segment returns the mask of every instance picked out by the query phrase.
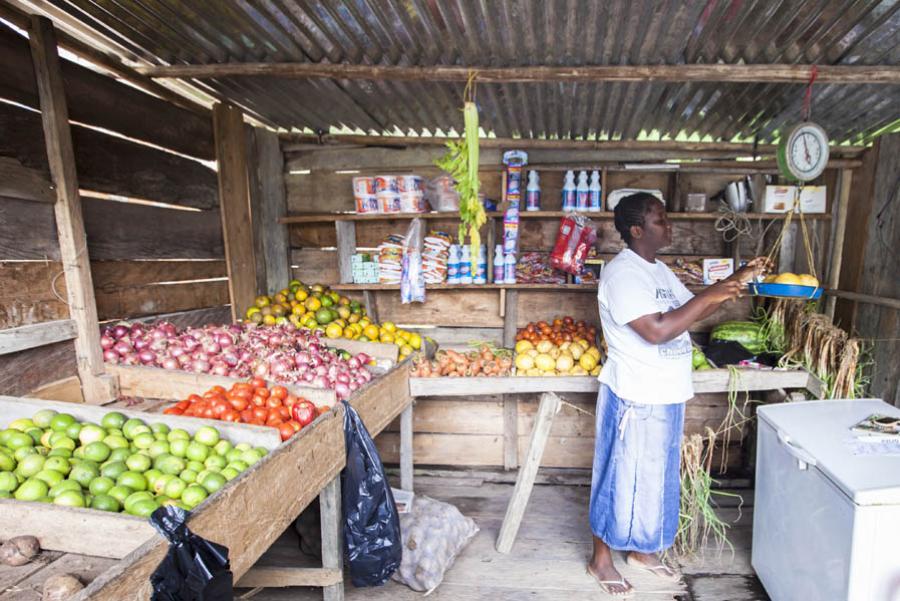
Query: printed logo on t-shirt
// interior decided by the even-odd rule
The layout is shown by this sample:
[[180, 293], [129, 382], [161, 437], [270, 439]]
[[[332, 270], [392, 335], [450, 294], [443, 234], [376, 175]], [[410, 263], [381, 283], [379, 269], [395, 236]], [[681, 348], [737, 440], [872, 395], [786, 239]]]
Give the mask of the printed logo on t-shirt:
[[[667, 359], [673, 359], [680, 358], [687, 354], [691, 354], [692, 350], [689, 335], [685, 332], [674, 339], [668, 342], [658, 345], [658, 352], [660, 357]], [[679, 308], [681, 304], [669, 288], [657, 288], [656, 295], [657, 302], [662, 306], [663, 301], [667, 301], [663, 313], [669, 312]]]
[[674, 294], [670, 288], [656, 288], [656, 301], [672, 301], [677, 305], [673, 308], [680, 306]]

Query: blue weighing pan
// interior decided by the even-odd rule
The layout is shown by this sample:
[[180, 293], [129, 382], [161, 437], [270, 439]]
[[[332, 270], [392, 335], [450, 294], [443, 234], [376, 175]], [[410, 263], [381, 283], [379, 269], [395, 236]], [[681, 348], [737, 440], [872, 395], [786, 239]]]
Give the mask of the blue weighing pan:
[[790, 298], [798, 298], [812, 300], [816, 300], [820, 298], [823, 292], [822, 287], [816, 287], [775, 283], [754, 283], [752, 282], [748, 284], [751, 294], [759, 296]]

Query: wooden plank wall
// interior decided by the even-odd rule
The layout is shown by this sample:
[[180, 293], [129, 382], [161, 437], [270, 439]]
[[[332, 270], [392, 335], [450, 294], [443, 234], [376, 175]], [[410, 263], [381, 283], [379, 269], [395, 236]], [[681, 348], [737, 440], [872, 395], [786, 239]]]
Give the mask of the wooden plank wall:
[[[167, 319], [197, 325], [212, 320], [221, 323], [229, 302], [216, 174], [210, 161], [214, 157], [211, 116], [182, 109], [90, 70], [62, 60], [83, 212], [99, 319], [144, 318], [164, 313]], [[0, 56], [5, 67], [0, 74], [0, 98], [23, 106], [0, 102], [0, 157], [4, 173], [21, 174], [17, 179], [6, 177], [0, 192], [0, 329], [68, 318], [53, 206], [43, 191], [50, 178], [28, 40], [0, 25]], [[0, 393], [19, 394], [75, 373], [71, 341], [0, 356]], [[40, 363], [39, 371], [28, 367]]]

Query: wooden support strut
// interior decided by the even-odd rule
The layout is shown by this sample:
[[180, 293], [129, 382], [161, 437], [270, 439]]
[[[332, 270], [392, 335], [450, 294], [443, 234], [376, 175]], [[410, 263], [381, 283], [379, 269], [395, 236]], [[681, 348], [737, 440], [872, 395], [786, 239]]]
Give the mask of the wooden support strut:
[[[753, 83], [808, 83], [813, 65], [783, 64], [754, 64], [622, 65], [495, 67], [437, 65], [417, 67], [350, 64], [296, 63], [230, 63], [137, 67], [138, 72], [153, 78], [193, 78], [204, 79], [237, 76], [260, 76], [298, 78], [321, 78], [359, 80], [466, 82], [475, 72], [479, 83], [583, 82], [674, 82], [697, 81]], [[900, 84], [900, 67], [889, 65], [817, 65], [817, 82], [833, 84]]]
[[[835, 289], [839, 287], [843, 248], [848, 216], [850, 194], [853, 174], [852, 170], [844, 169], [840, 172], [840, 194], [838, 199], [837, 216], [834, 225], [833, 239], [831, 246], [830, 269], [828, 275], [827, 285], [829, 289]], [[836, 296], [828, 296], [826, 300], [825, 313], [830, 319], [834, 319], [836, 300]]]
[[29, 39], [39, 94], [44, 135], [51, 175], [55, 185], [56, 199], [54, 206], [61, 256], [65, 277], [69, 312], [76, 325], [75, 349], [78, 373], [85, 402], [100, 403], [115, 399], [115, 381], [105, 376], [100, 337], [96, 303], [90, 268], [67, 105], [55, 34], [52, 23], [46, 18], [33, 16], [30, 22]]

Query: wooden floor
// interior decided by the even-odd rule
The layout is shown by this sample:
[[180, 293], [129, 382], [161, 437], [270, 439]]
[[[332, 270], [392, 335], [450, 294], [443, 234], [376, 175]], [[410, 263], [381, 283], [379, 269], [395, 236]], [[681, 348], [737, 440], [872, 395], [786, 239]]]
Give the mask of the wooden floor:
[[[417, 493], [451, 503], [476, 521], [480, 531], [446, 574], [442, 585], [429, 596], [432, 601], [471, 600], [591, 601], [608, 598], [583, 568], [592, 550], [587, 518], [588, 487], [561, 485], [536, 485], [512, 553], [506, 556], [495, 551], [494, 543], [513, 488], [511, 484], [488, 483], [476, 479], [419, 477], [415, 484]], [[735, 550], [721, 554], [709, 549], [704, 556], [678, 562], [685, 576], [683, 585], [673, 585], [624, 565], [619, 567], [638, 592], [632, 599], [659, 601], [752, 601], [768, 599], [750, 568], [750, 526], [752, 522], [752, 490], [741, 491], [747, 501], [731, 535]], [[357, 589], [347, 581], [345, 588], [347, 601], [420, 600], [423, 595], [393, 581], [382, 587]], [[254, 601], [296, 601], [322, 599], [321, 589], [263, 589], [251, 595]], [[731, 520], [738, 519], [738, 508], [728, 507], [721, 511]], [[236, 598], [251, 591], [240, 590]], [[280, 543], [290, 545], [290, 536]]]

